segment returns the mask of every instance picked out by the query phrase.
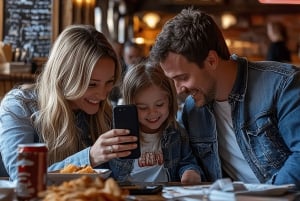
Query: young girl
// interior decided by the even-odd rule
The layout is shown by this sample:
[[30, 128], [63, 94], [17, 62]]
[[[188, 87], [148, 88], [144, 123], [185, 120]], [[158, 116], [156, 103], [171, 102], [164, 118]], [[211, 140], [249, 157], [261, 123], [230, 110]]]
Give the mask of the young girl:
[[172, 82], [164, 74], [160, 67], [153, 67], [149, 64], [141, 63], [130, 69], [125, 76], [122, 88], [122, 93], [125, 104], [136, 104], [138, 111], [138, 115], [140, 126], [141, 157], [134, 160], [116, 159], [110, 160], [110, 166], [113, 171], [113, 175], [119, 180], [127, 180], [135, 182], [139, 182], [143, 181], [150, 182], [161, 182], [180, 181], [187, 184], [196, 183], [201, 181], [200, 170], [190, 149], [188, 137], [184, 129], [180, 127], [176, 120], [177, 106], [177, 99], [175, 89]]

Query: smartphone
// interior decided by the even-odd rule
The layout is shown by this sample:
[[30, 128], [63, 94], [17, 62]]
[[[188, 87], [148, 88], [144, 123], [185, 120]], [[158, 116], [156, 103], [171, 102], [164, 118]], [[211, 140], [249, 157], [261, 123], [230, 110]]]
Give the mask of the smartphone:
[[128, 190], [130, 195], [146, 195], [157, 194], [162, 192], [163, 186], [161, 185], [131, 185], [127, 186], [121, 186], [122, 189]]
[[130, 130], [130, 134], [128, 135], [133, 135], [137, 137], [138, 137], [137, 145], [138, 145], [136, 149], [132, 150], [130, 155], [122, 158], [131, 159], [135, 159], [140, 157], [141, 153], [140, 149], [139, 134], [139, 126], [137, 109], [135, 105], [131, 104], [129, 105], [118, 105], [114, 107], [113, 112], [113, 128], [120, 129], [126, 129]]

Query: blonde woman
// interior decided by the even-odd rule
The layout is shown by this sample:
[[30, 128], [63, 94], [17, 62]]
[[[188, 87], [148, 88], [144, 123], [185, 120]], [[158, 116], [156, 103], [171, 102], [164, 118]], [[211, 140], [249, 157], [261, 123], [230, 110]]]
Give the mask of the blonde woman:
[[[17, 179], [17, 150], [18, 144], [38, 142], [45, 142], [48, 148], [48, 171], [60, 169], [69, 164], [98, 166], [114, 158], [130, 155], [130, 150], [136, 148], [135, 137], [125, 136], [130, 132], [124, 129], [117, 129], [111, 130], [111, 107], [108, 100], [108, 96], [115, 83], [120, 79], [120, 68], [117, 55], [103, 34], [97, 31], [92, 26], [84, 25], [73, 25], [66, 28], [60, 35], [54, 44], [47, 62], [42, 72], [34, 85], [21, 86], [9, 92], [1, 102], [0, 111], [0, 148], [3, 161], [11, 180]], [[117, 145], [121, 142], [129, 142], [129, 144]]]

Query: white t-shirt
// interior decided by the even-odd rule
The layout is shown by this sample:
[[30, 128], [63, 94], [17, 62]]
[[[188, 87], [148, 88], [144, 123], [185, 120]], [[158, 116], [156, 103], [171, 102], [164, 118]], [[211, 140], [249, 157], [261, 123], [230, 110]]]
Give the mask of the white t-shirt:
[[244, 157], [237, 142], [237, 140], [233, 128], [231, 112], [231, 107], [228, 101], [221, 102], [215, 101], [214, 108], [217, 126], [218, 136], [218, 142], [219, 152], [222, 164], [224, 170], [233, 180], [237, 181], [241, 181], [247, 183], [260, 183], [247, 162]]
[[168, 182], [167, 170], [163, 167], [163, 157], [160, 140], [161, 136], [159, 133], [153, 134], [148, 134], [140, 132], [141, 139], [140, 143], [141, 151], [141, 157], [138, 159], [134, 160], [134, 166], [132, 171], [130, 175], [130, 179], [131, 181], [140, 182]]

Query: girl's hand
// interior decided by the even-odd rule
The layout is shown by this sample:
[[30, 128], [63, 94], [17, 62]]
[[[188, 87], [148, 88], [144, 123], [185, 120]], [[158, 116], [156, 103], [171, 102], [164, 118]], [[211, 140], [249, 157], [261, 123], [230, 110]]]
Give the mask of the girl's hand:
[[[125, 129], [113, 129], [105, 133], [101, 134], [90, 150], [90, 158], [91, 164], [93, 167], [106, 162], [114, 158], [123, 157], [128, 156], [131, 152], [130, 150], [137, 148], [137, 143], [134, 143], [137, 141], [137, 137], [129, 135], [129, 130]], [[122, 143], [127, 143], [125, 144]]]
[[201, 181], [201, 177], [198, 172], [197, 172], [194, 170], [186, 170], [183, 174], [181, 178], [181, 183], [184, 184], [199, 184]]

